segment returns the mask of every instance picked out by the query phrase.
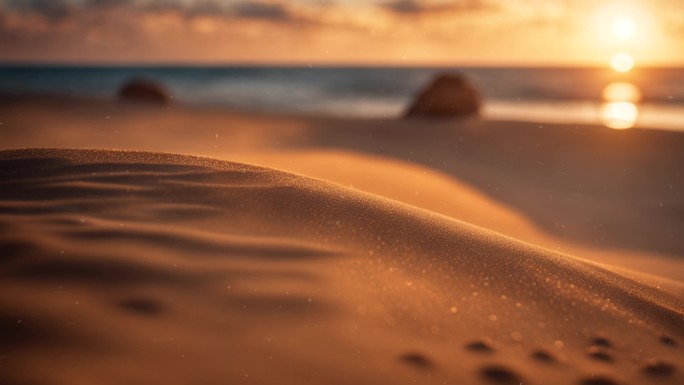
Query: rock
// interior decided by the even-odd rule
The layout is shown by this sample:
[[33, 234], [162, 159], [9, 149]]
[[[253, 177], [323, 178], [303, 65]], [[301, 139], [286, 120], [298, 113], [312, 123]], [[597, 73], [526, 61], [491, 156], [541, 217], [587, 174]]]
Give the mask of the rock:
[[127, 81], [119, 90], [119, 100], [126, 101], [141, 102], [155, 104], [168, 104], [171, 98], [168, 92], [164, 86], [156, 82], [146, 79], [137, 78]]
[[481, 106], [479, 94], [466, 78], [458, 74], [441, 74], [436, 76], [430, 84], [420, 92], [415, 100], [406, 113], [404, 117], [458, 117], [477, 114]]

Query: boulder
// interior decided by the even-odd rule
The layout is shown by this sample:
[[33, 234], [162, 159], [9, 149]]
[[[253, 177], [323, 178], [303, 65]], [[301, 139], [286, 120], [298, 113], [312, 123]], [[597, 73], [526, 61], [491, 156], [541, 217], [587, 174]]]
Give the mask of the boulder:
[[439, 74], [433, 79], [431, 83], [420, 92], [410, 107], [405, 113], [405, 117], [458, 117], [477, 114], [481, 106], [480, 96], [476, 90], [464, 76], [457, 74]]
[[125, 101], [140, 102], [154, 104], [165, 104], [169, 103], [171, 98], [170, 95], [164, 86], [156, 82], [146, 79], [137, 78], [127, 81], [119, 90], [118, 96], [120, 100]]

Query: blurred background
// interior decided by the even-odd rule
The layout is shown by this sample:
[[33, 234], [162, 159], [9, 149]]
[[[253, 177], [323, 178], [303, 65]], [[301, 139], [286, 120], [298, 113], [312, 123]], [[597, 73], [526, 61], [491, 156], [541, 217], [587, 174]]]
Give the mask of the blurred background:
[[110, 98], [125, 80], [138, 75], [164, 83], [174, 99], [185, 103], [255, 110], [373, 118], [396, 117], [433, 74], [450, 70], [465, 73], [485, 100], [482, 114], [488, 119], [564, 123], [600, 123], [616, 129], [640, 127], [678, 130], [684, 124], [684, 5], [680, 0], [633, 1], [581, 0], [288, 0], [0, 0], [0, 92], [5, 94], [34, 93]]

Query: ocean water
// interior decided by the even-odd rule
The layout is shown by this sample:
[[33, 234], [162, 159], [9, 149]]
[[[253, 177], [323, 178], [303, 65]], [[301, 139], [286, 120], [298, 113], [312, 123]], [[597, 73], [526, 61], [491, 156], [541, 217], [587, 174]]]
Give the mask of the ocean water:
[[[484, 114], [488, 119], [572, 123], [603, 123], [614, 128], [642, 127], [684, 130], [684, 68], [660, 68], [636, 69], [626, 74], [619, 74], [609, 69], [595, 68], [449, 68], [273, 67], [108, 67], [0, 66], [0, 93], [31, 93], [114, 98], [121, 84], [131, 77], [143, 77], [161, 82], [168, 88], [174, 99], [187, 104], [221, 106], [262, 111], [376, 118], [399, 117], [415, 95], [436, 73], [455, 72], [464, 74], [480, 92], [484, 101]], [[632, 90], [624, 95], [606, 95], [606, 87], [616, 83]]]

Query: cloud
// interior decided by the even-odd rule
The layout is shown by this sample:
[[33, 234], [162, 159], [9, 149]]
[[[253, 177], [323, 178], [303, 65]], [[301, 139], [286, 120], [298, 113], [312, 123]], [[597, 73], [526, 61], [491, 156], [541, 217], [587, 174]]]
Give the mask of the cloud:
[[[118, 62], [309, 62], [358, 63], [407, 62], [420, 63], [463, 61], [508, 63], [512, 60], [529, 60], [537, 56], [547, 60], [594, 60], [603, 53], [588, 25], [597, 7], [597, 1], [585, 0], [569, 3], [563, 0], [340, 0], [322, 2], [314, 0], [0, 0], [0, 61], [32, 60]], [[661, 44], [650, 52], [663, 52], [657, 58], [675, 57], [671, 47], [684, 40], [679, 34], [684, 23], [684, 14], [675, 12], [672, 5], [682, 0], [652, 0], [661, 6], [650, 6], [657, 13], [658, 27], [665, 29], [672, 44], [664, 47], [668, 40], [664, 38], [652, 39], [653, 44]], [[677, 53], [676, 59], [684, 63], [684, 54]]]
[[428, 10], [426, 6], [414, 0], [396, 0], [381, 4], [381, 7], [394, 12], [399, 13], [405, 14], [422, 13]]
[[57, 21], [67, 18], [71, 15], [74, 5], [71, 1], [65, 0], [9, 0], [4, 4], [4, 8], [17, 12], [26, 14], [27, 13], [37, 14], [50, 20]]
[[186, 0], [0, 0], [0, 61], [17, 61], [34, 59], [78, 61], [84, 60], [105, 61], [142, 61], [247, 60], [251, 57], [263, 60], [271, 55], [287, 56], [297, 47], [307, 47], [315, 31], [328, 28], [321, 20], [322, 7], [305, 3], [293, 3], [286, 0]]
[[379, 4], [380, 7], [395, 14], [414, 16], [424, 14], [451, 12], [477, 11], [498, 9], [498, 4], [493, 0], [459, 0], [447, 2], [435, 2], [415, 0], [392, 0]]
[[0, 9], [25, 15], [35, 15], [43, 17], [50, 21], [57, 22], [86, 13], [106, 13], [115, 10], [125, 10], [133, 15], [141, 15], [162, 12], [175, 12], [189, 18], [201, 16], [210, 17], [281, 22], [296, 20], [300, 21], [301, 17], [295, 13], [285, 0], [276, 1], [258, 0], [245, 0], [228, 2], [217, 0], [199, 0], [191, 1], [169, 0], [30, 0], [0, 0]]
[[296, 18], [287, 7], [280, 3], [254, 2], [243, 2], [237, 4], [231, 8], [232, 15], [239, 18], [259, 19], [277, 21], [286, 21]]

